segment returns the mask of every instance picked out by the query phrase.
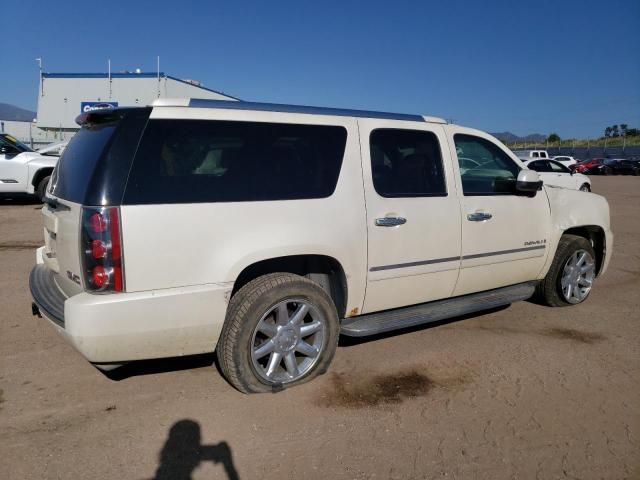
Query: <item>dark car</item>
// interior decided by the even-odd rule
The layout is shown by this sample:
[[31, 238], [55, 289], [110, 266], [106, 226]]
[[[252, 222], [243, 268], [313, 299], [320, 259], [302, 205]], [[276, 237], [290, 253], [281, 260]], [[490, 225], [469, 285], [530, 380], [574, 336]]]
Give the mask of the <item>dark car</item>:
[[613, 173], [613, 170], [609, 164], [609, 159], [601, 158], [596, 158], [584, 161], [579, 163], [575, 165], [573, 170], [578, 173], [581, 173], [591, 175], [609, 175]]
[[614, 174], [629, 175], [640, 175], [640, 160], [622, 159], [607, 159], [606, 163], [611, 169]]

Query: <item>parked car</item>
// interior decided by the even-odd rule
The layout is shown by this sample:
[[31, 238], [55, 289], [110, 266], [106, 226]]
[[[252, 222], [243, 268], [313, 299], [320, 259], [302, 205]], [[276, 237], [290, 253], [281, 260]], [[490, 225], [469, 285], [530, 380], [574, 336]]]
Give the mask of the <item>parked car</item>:
[[640, 175], [640, 160], [633, 160], [622, 158], [615, 158], [611, 159], [606, 159], [605, 163], [610, 169], [612, 174], [621, 175]]
[[552, 160], [541, 159], [537, 160], [529, 160], [523, 162], [527, 168], [539, 172], [541, 178], [546, 185], [551, 185], [583, 191], [591, 192], [591, 181], [587, 176], [579, 173], [575, 173], [559, 162]]
[[25, 194], [34, 195], [42, 201], [44, 198], [50, 176], [59, 157], [43, 155], [33, 150], [9, 134], [0, 133], [0, 195], [6, 195]]
[[596, 158], [584, 161], [579, 163], [575, 165], [573, 171], [577, 173], [581, 173], [589, 175], [609, 175], [613, 173], [612, 169], [606, 162], [607, 159], [603, 158]]
[[577, 164], [580, 161], [571, 156], [555, 156], [551, 159], [562, 164], [566, 167]]
[[537, 150], [514, 150], [513, 153], [520, 158], [532, 159], [539, 158], [543, 158], [548, 159], [549, 157], [547, 150]]
[[328, 369], [340, 335], [365, 336], [449, 318], [536, 296], [550, 306], [576, 305], [586, 300], [597, 276], [606, 271], [613, 248], [607, 199], [568, 189], [544, 187], [537, 172], [525, 168], [515, 155], [489, 134], [424, 116], [256, 103], [190, 99], [160, 99], [147, 108], [123, 108], [85, 113], [77, 119], [82, 127], [69, 144], [55, 170], [43, 213], [45, 245], [38, 250], [29, 281], [34, 314], [41, 314], [92, 363], [105, 370], [130, 361], [216, 351], [222, 373], [240, 392], [273, 392], [308, 381]]

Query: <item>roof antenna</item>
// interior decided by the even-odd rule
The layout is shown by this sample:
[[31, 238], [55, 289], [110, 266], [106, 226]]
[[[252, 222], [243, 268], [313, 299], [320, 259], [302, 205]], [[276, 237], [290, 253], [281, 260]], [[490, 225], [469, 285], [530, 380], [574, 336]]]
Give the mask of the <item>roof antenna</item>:
[[160, 56], [157, 56], [157, 78], [158, 82], [157, 89], [157, 97], [160, 98]]
[[109, 100], [111, 100], [112, 96], [112, 86], [111, 67], [111, 61], [112, 60], [108, 59], [108, 71], [109, 91]]

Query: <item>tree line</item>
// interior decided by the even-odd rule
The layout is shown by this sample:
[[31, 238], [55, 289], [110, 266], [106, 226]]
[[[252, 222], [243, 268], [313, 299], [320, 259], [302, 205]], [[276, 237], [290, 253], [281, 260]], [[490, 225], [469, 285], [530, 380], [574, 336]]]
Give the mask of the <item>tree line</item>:
[[[629, 128], [627, 124], [619, 124], [609, 126], [604, 129], [604, 136], [601, 138], [614, 138], [625, 137], [640, 136], [640, 129], [636, 128]], [[557, 133], [551, 133], [547, 138], [547, 142], [552, 143], [557, 143], [563, 140], [561, 138]]]
[[630, 136], [636, 136], [640, 135], [640, 129], [636, 128], [628, 128], [627, 124], [616, 125], [605, 127], [604, 134], [604, 138], [612, 138]]

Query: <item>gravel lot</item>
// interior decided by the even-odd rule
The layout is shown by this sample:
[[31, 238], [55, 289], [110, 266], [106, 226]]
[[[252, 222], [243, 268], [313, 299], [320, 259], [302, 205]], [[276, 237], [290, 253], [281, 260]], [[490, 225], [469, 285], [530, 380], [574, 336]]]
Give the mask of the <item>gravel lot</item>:
[[615, 251], [608, 273], [598, 281], [587, 303], [573, 308], [552, 309], [525, 302], [460, 320], [359, 342], [342, 340], [331, 370], [317, 381], [275, 395], [245, 396], [232, 389], [212, 364], [213, 355], [127, 365], [110, 378], [95, 369], [58, 336], [47, 322], [31, 315], [27, 279], [43, 236], [38, 204], [0, 200], [0, 479], [297, 478], [401, 479], [416, 478], [562, 478], [597, 479], [640, 478], [640, 179], [632, 177], [595, 177], [592, 189], [605, 195], [611, 204]]

